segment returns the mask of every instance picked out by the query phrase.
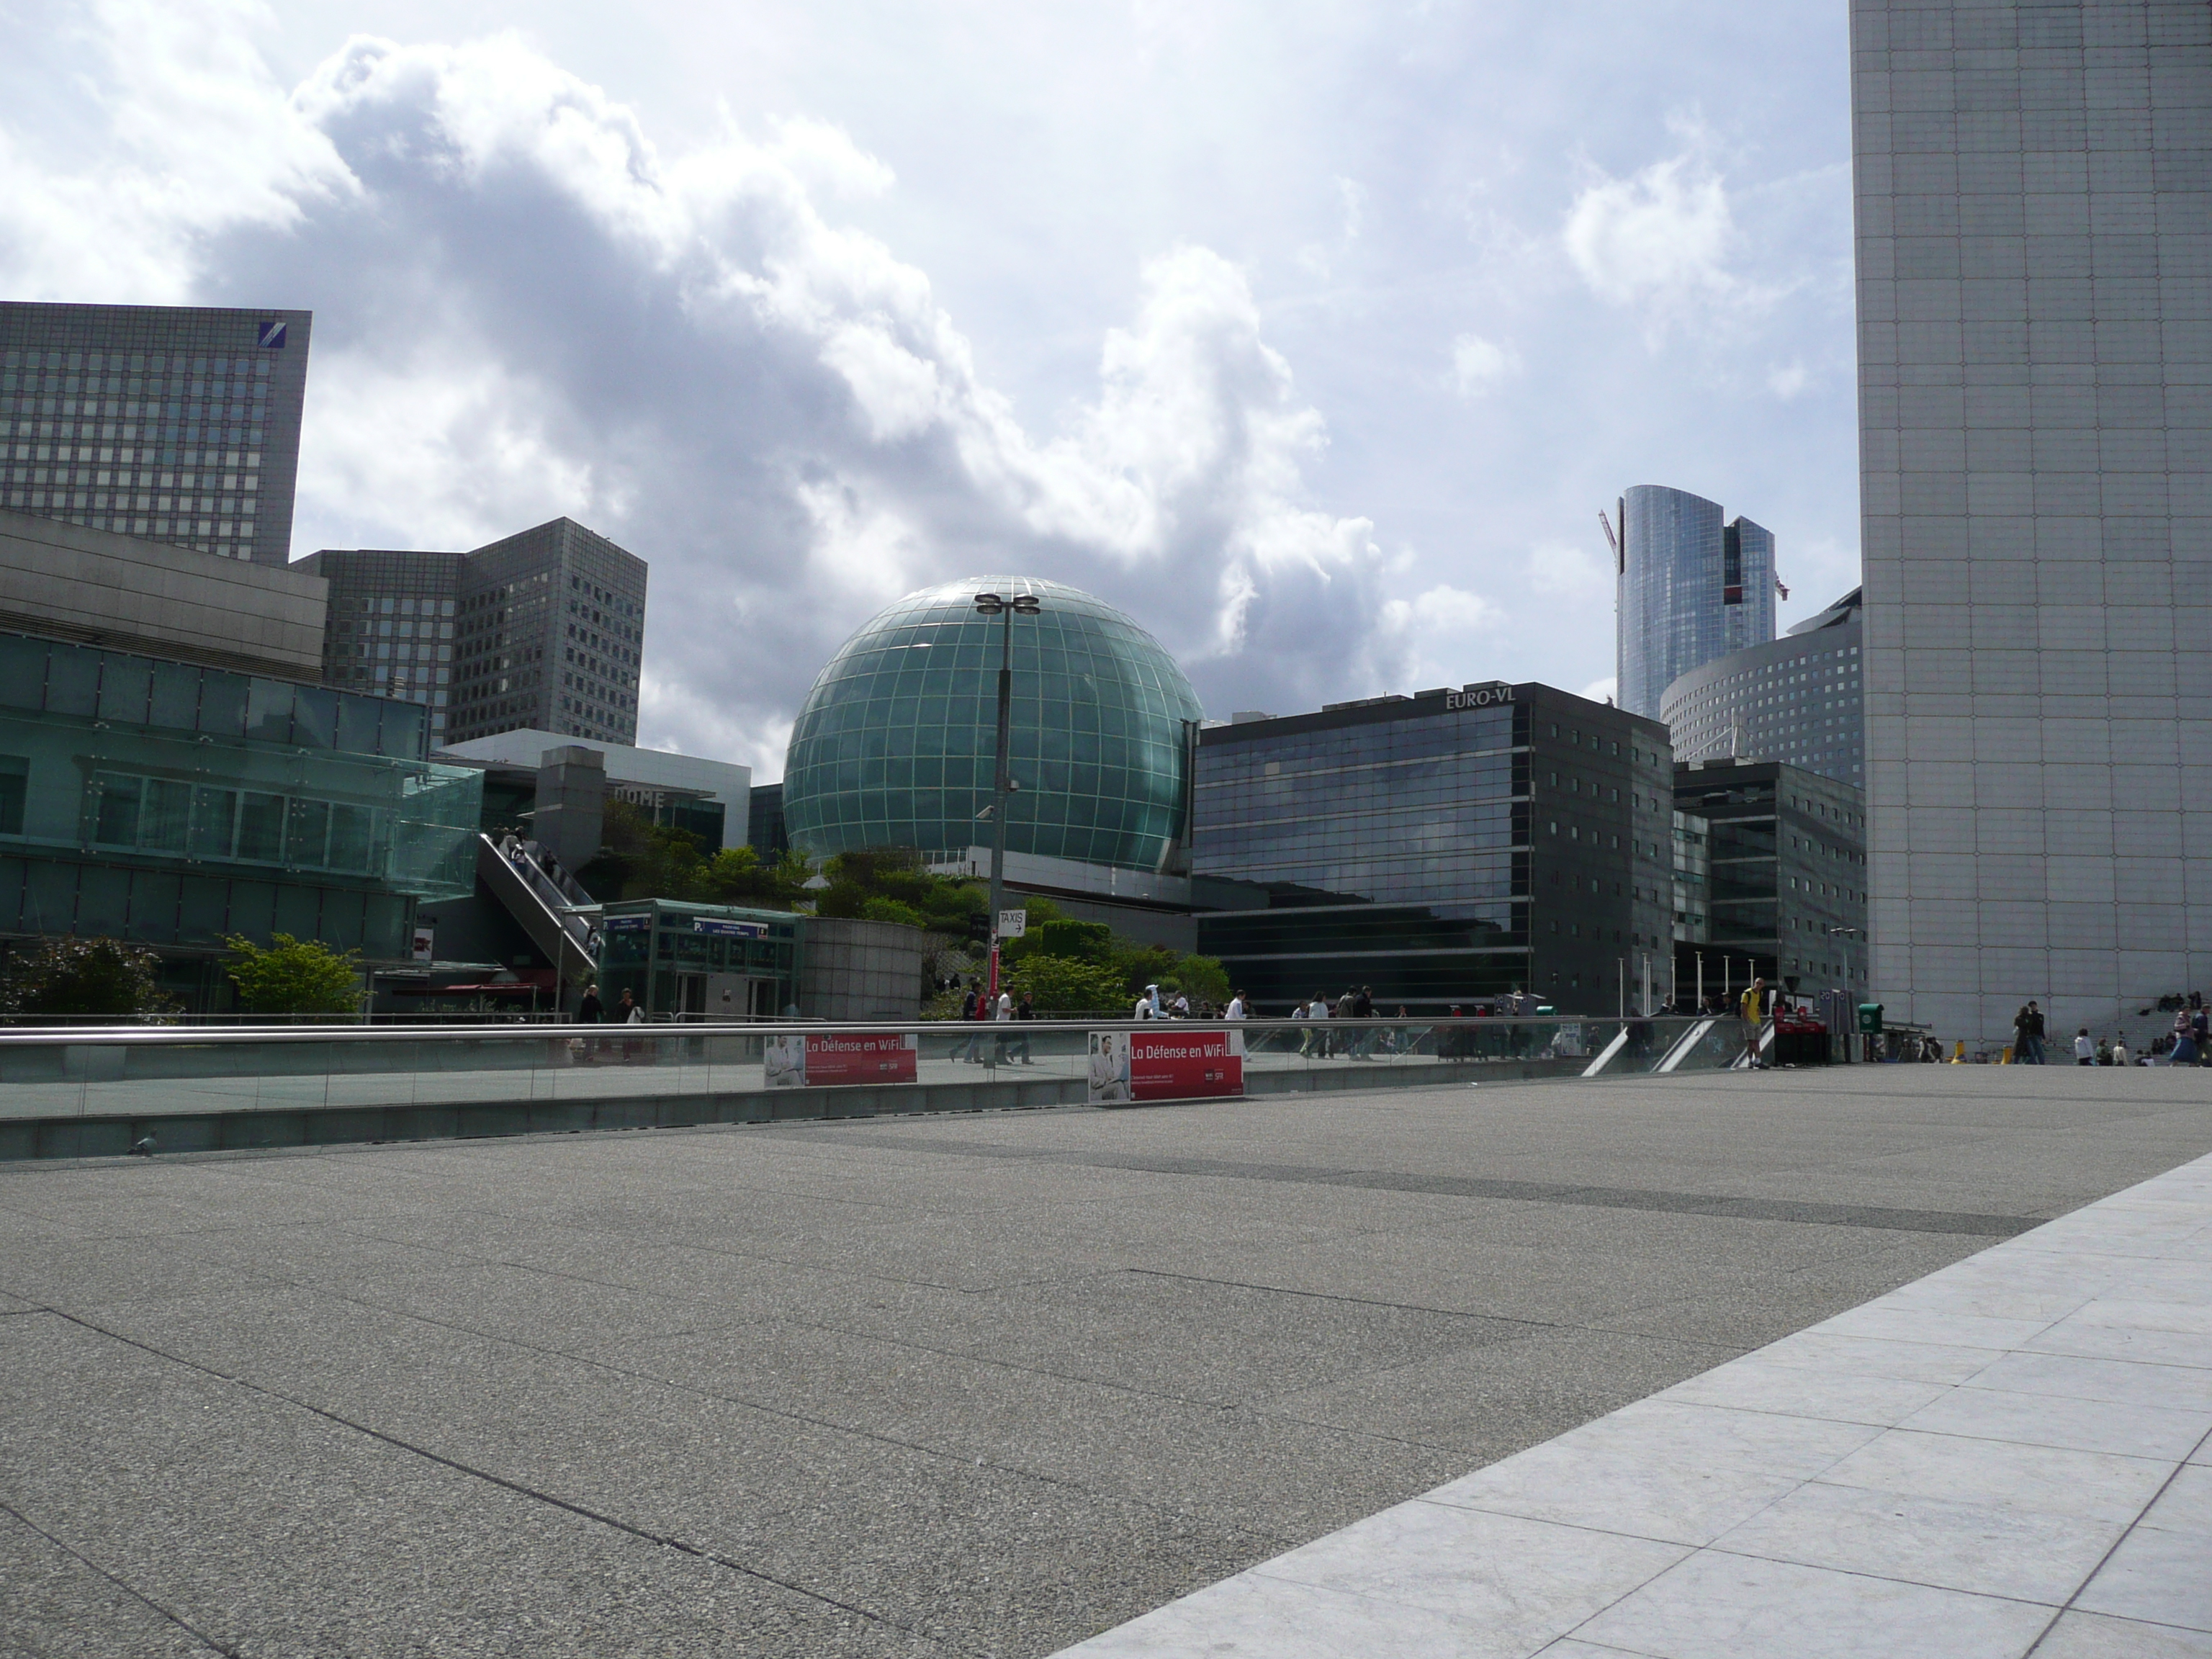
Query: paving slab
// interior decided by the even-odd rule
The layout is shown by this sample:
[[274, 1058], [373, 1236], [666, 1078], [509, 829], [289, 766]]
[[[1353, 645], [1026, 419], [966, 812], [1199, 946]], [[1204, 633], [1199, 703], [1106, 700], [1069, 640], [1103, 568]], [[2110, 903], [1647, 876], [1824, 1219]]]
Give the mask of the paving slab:
[[[0, 1519], [2, 1652], [195, 1652], [193, 1630], [237, 1652], [741, 1653], [769, 1659], [949, 1652], [1032, 1659], [1156, 1609], [1195, 1630], [1212, 1607], [1243, 1606], [1273, 1654], [1514, 1652], [1580, 1608], [1591, 1619], [1648, 1589], [1647, 1630], [1702, 1554], [1770, 1575], [1884, 1569], [1883, 1504], [1910, 1510], [1939, 1603], [1972, 1623], [2050, 1563], [2075, 1563], [2206, 1407], [2168, 1374], [2212, 1372], [2212, 1336], [2182, 1195], [2128, 1199], [2125, 1231], [2085, 1245], [2032, 1228], [2212, 1151], [2212, 1112], [2192, 1079], [1905, 1067], [1241, 1101], [1136, 1112], [1033, 1111], [0, 1167]], [[1964, 1497], [1824, 1480], [1826, 1467], [1924, 1474], [1898, 1447], [1984, 1441], [2011, 1435], [2050, 1458], [2038, 1505], [2006, 1505], [2009, 1559], [1978, 1547]], [[2084, 1652], [2181, 1628], [2143, 1623], [2166, 1538], [2202, 1539], [2203, 1489], [2177, 1475], [2050, 1639]], [[1402, 1540], [1466, 1601], [1460, 1612], [1395, 1595], [1389, 1549], [1312, 1584], [1246, 1573], [1440, 1486]], [[1613, 1595], [1599, 1608], [1571, 1576], [1517, 1578], [1466, 1561], [1570, 1534]], [[1633, 1406], [1683, 1462], [1655, 1474], [1607, 1418]], [[1901, 1286], [1902, 1326], [1808, 1331]], [[2028, 1404], [1967, 1423], [1945, 1401], [1978, 1389]], [[1766, 1425], [1796, 1415], [1815, 1423], [1816, 1465]], [[1711, 1393], [1712, 1368], [1757, 1349], [1736, 1394]], [[2002, 1239], [2020, 1267], [2003, 1278], [1967, 1273]]]
[[[1248, 1571], [1238, 1578], [1065, 1650], [1069, 1659], [1264, 1655], [1316, 1589], [1357, 1595], [1291, 1650], [1345, 1656], [1400, 1651], [1411, 1618], [1456, 1620], [1468, 1632], [1429, 1637], [1431, 1652], [1557, 1656], [1619, 1652], [1672, 1659], [1932, 1653], [2017, 1659], [2033, 1652], [2159, 1655], [2212, 1651], [2212, 1468], [2196, 1462], [2212, 1443], [2212, 1369], [2158, 1360], [2045, 1353], [2028, 1346], [2057, 1325], [2118, 1332], [2197, 1328], [2212, 1297], [2212, 1157], [2184, 1165], [1535, 1447]], [[1472, 1518], [1518, 1523], [1519, 1532], [1474, 1528]]]

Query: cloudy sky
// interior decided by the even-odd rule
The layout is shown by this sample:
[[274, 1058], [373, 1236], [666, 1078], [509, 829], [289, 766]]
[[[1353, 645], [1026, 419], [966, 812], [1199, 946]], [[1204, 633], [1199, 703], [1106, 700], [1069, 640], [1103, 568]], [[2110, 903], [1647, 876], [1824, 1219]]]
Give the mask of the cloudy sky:
[[311, 307], [316, 321], [295, 546], [466, 547], [564, 513], [614, 538], [653, 566], [641, 742], [753, 763], [769, 780], [813, 672], [866, 614], [915, 586], [977, 571], [1020, 569], [1086, 586], [1129, 610], [1179, 656], [1214, 715], [1499, 677], [1610, 690], [1613, 584], [1595, 514], [1630, 483], [1673, 483], [1775, 530], [1793, 621], [1856, 580], [1844, 5], [1799, 0], [1175, 0], [568, 3], [0, 0], [0, 298]]

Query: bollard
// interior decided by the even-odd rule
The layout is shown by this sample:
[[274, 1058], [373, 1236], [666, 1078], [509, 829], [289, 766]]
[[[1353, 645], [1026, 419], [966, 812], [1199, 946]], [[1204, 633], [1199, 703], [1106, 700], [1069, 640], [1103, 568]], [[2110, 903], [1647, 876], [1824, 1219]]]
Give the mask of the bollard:
[[2005, 1045], [2001, 1051], [2001, 1054], [1998, 1063], [2002, 1065], [2008, 1065], [2013, 1063], [2013, 1048], [2011, 1045]]
[[1955, 1041], [1954, 1051], [1949, 1063], [1957, 1064], [1965, 1064], [1965, 1046], [1963, 1039]]

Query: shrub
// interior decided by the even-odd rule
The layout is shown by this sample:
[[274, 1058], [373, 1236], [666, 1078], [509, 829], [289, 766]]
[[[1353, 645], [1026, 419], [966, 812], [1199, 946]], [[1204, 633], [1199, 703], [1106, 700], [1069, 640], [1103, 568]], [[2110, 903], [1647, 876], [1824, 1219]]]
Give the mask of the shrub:
[[159, 957], [152, 949], [107, 938], [80, 939], [47, 938], [18, 951], [10, 959], [3, 982], [0, 982], [0, 1009], [33, 1016], [135, 1018], [174, 1012], [177, 1003], [159, 988]]
[[319, 941], [303, 941], [279, 932], [265, 949], [240, 935], [226, 939], [231, 953], [223, 969], [236, 988], [240, 1006], [245, 1012], [258, 1014], [351, 1014], [359, 1012], [362, 994], [357, 985], [358, 952], [337, 953]]
[[927, 928], [929, 920], [915, 906], [893, 898], [878, 896], [866, 899], [859, 908], [861, 919], [875, 921], [897, 923], [918, 928]]
[[1008, 982], [1017, 997], [1028, 994], [1037, 1012], [1123, 1012], [1129, 998], [1125, 995], [1121, 975], [1113, 966], [1067, 957], [1038, 953], [1029, 956], [1008, 976]]

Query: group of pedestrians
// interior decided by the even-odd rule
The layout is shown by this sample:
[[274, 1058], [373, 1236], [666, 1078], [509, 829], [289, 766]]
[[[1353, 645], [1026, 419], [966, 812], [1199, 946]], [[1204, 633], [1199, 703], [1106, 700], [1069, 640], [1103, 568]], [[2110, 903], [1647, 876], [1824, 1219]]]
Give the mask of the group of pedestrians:
[[[1327, 1028], [1331, 1020], [1367, 1020], [1376, 1017], [1370, 987], [1348, 987], [1332, 1004], [1324, 994], [1316, 993], [1310, 1002], [1294, 1006], [1291, 1018], [1310, 1026], [1302, 1037], [1299, 1053], [1303, 1058], [1327, 1058], [1339, 1055], [1352, 1060], [1370, 1059], [1382, 1032], [1372, 1027], [1340, 1036]], [[1399, 1017], [1405, 1017], [1406, 1010], [1401, 1006]]]
[[982, 988], [980, 981], [970, 979], [964, 993], [961, 1020], [973, 1028], [964, 1039], [956, 1039], [947, 1058], [965, 1063], [1000, 1065], [1010, 1063], [1018, 1050], [1021, 1064], [1034, 1064], [1029, 1036], [1026, 1032], [992, 1031], [993, 1052], [988, 1062], [984, 1052], [986, 1027], [1033, 1021], [1036, 1017], [1031, 996], [1026, 991], [1017, 1000], [1009, 989], [1002, 989], [994, 999]]
[[[2152, 1042], [2150, 1052], [2140, 1062], [2191, 1066], [2212, 1063], [2212, 1042], [2208, 1042], [2208, 1013], [2201, 1005], [2194, 1008], [2184, 1007], [2176, 1012], [2171, 1031]], [[2045, 1044], [2048, 1034], [2046, 1018], [2035, 1000], [2030, 1000], [2014, 1015], [2012, 1063], [2027, 1065], [2047, 1065]], [[2139, 1062], [2127, 1049], [2124, 1039], [2094, 1037], [2087, 1026], [2078, 1028], [2070, 1047], [2076, 1066], [2129, 1066]]]

